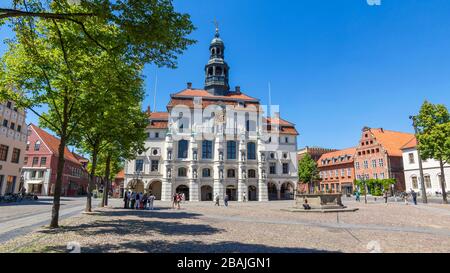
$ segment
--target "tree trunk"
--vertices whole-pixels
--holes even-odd
[[[92,152],[92,165],[90,174],[89,179],[88,189],[86,206],[85,211],[86,212],[91,212],[92,210],[92,193],[94,185],[95,173],[97,162],[98,149],[95,146]]]
[[[105,184],[103,197],[102,202],[102,207],[104,207],[108,205],[108,200],[109,186],[109,182],[111,161],[111,156],[109,153],[106,159],[105,178]]]
[[[440,161],[440,168],[441,172],[440,179],[441,186],[443,198],[443,202],[444,204],[448,204],[446,189],[446,185],[444,169],[444,164],[442,158]]]
[[[52,212],[51,219],[50,228],[58,228],[59,226],[58,222],[59,218],[60,201],[62,186],[65,158],[64,160],[64,155],[66,139],[65,133],[67,128],[64,128],[61,137],[60,144],[58,150],[59,155],[58,160],[57,166],[56,181],[55,183],[54,194]]]

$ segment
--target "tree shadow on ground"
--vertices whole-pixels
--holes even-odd
[[[92,216],[98,218],[88,223],[73,226],[62,226],[56,229],[44,229],[39,232],[49,234],[57,234],[71,232],[85,236],[94,236],[102,234],[123,235],[135,234],[144,235],[150,235],[155,233],[163,235],[209,235],[224,231],[207,225],[201,224],[192,224],[176,222],[160,221],[157,219],[170,219],[174,220],[181,219],[196,219],[200,214],[177,211],[170,212],[162,210],[158,211],[130,210],[116,210],[98,211]],[[121,218],[133,216],[129,219],[121,219]]]
[[[153,210],[128,210],[115,208],[110,210],[104,211],[95,211],[95,215],[102,217],[121,217],[134,216],[142,218],[146,218],[173,219],[180,219],[189,218],[193,219],[197,218],[203,215],[198,213],[186,212],[182,210],[175,210],[168,207],[160,208]]]
[[[193,236],[202,235],[209,235],[223,231],[221,230],[207,225],[199,224],[185,224],[177,222],[148,221],[140,220],[99,220],[94,222],[75,226],[64,226],[57,229],[44,229],[38,232],[49,234],[58,234],[70,232],[74,232],[79,235],[86,236],[95,236],[103,234],[120,235],[126,235],[139,234],[139,236],[156,234],[167,235],[189,235]]]
[[[81,253],[133,253],[137,252],[142,253],[337,253],[337,251],[335,252],[311,248],[291,247],[282,247],[270,246],[259,244],[251,244],[229,241],[208,244],[200,241],[169,242],[160,240],[153,241],[139,241],[119,242],[116,244],[106,244],[95,246],[81,246]],[[43,252],[70,252],[63,246],[50,246],[40,250]]]

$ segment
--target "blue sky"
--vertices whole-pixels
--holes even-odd
[[[425,99],[450,106],[450,11],[450,0],[381,0],[381,6],[369,6],[365,0],[277,0],[240,0],[216,1],[200,0],[184,1],[174,0],[176,9],[190,14],[197,29],[191,36],[199,42],[191,47],[178,59],[179,65],[175,70],[155,67],[150,65],[145,68],[147,97],[144,104],[153,106],[154,75],[158,74],[157,110],[164,110],[170,95],[185,88],[187,82],[192,82],[194,87],[202,89],[204,80],[204,66],[208,59],[208,47],[214,33],[213,18],[219,20],[221,36],[226,46],[226,59],[231,68],[230,73],[230,86],[240,85],[243,92],[261,99],[262,103],[268,103],[268,81],[272,87],[272,103],[279,105],[282,117],[296,124],[299,132],[299,146],[317,146],[344,148],[356,145],[362,128],[368,126],[400,131],[412,132],[409,115],[416,113]],[[13,34],[3,27],[0,34],[0,40]],[[36,122],[35,117],[29,116],[29,121]],[[1,44],[0,52],[6,50]]]

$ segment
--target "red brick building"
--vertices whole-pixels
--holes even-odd
[[[123,197],[124,189],[124,179],[125,177],[124,170],[122,170],[118,173],[117,173],[112,183],[112,187],[113,197],[116,198],[121,198]]]
[[[322,192],[329,192],[336,193],[341,192],[347,194],[351,194],[353,191],[353,183],[355,179],[354,157],[356,149],[355,147],[331,152],[322,155],[317,162],[318,168],[320,172],[321,181],[320,184],[320,188]]]
[[[60,143],[59,139],[43,130],[35,125],[32,124],[28,126],[29,132],[26,151],[24,161],[23,173],[24,181],[27,192],[42,195],[53,195],[56,178],[58,160],[59,156],[58,149]],[[66,147],[64,153],[65,162],[63,176],[62,190],[61,192],[62,196],[74,196],[87,194],[88,174],[86,170],[88,160],[79,155],[73,153]]]
[[[359,144],[356,149],[355,160],[355,169],[356,179],[360,180],[365,179],[383,179],[394,178],[397,182],[395,186],[395,190],[400,191],[405,191],[405,182],[403,172],[404,172],[401,148],[415,136],[413,134],[386,130],[382,128],[371,128],[365,127],[363,129]]]

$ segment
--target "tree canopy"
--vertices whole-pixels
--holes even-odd
[[[305,154],[300,160],[298,164],[298,171],[299,181],[303,183],[310,183],[320,179],[319,173],[316,162],[315,162],[309,154]]]

